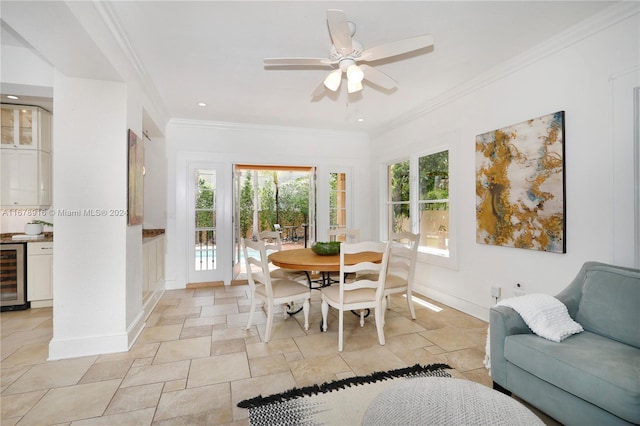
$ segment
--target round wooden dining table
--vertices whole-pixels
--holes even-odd
[[[310,289],[319,289],[328,286],[337,281],[331,279],[329,272],[340,272],[340,255],[318,255],[309,248],[282,250],[271,253],[268,257],[272,264],[281,268],[294,270],[305,271]],[[345,265],[352,265],[362,262],[380,263],[382,260],[382,253],[376,252],[360,252],[362,253],[350,254],[345,255]],[[321,278],[314,280],[310,274],[313,272],[321,272]],[[296,309],[290,306],[289,314],[293,315],[299,312],[302,308]],[[320,284],[314,288],[313,283]],[[370,315],[368,310],[365,316]],[[359,317],[359,313],[354,312]]]
[[[332,281],[329,275],[330,272],[340,272],[340,255],[318,255],[310,248],[302,248],[300,249],[282,250],[270,254],[269,259],[273,265],[286,269],[304,271],[307,275],[310,288],[319,288],[327,286],[336,281]],[[345,255],[345,265],[352,265],[362,262],[380,263],[382,259],[382,253],[374,252],[361,252],[363,253],[349,254]],[[319,280],[312,280],[311,275],[312,272],[320,272],[322,275]],[[321,287],[312,287],[313,282],[319,283]]]
[[[311,272],[309,271],[328,272],[336,272],[340,271],[340,255],[318,255],[310,248],[303,248],[299,249],[283,250],[269,254],[269,259],[274,265],[283,268]],[[379,263],[382,259],[382,253],[372,252],[363,252],[361,253],[345,255],[345,265],[352,265],[366,261],[374,263]]]

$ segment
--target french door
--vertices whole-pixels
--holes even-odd
[[[225,229],[225,223],[230,223],[225,217],[224,195],[228,182],[222,172],[223,168],[219,163],[205,163],[195,162],[189,164],[188,177],[188,209],[189,217],[188,260],[189,264],[188,273],[189,283],[217,281],[225,280],[225,265],[227,269],[231,263],[230,252],[227,248],[231,245],[230,231]]]
[[[312,166],[298,166],[235,164],[233,174],[234,178],[233,187],[233,217],[234,223],[233,274],[234,278],[243,267],[239,244],[242,238],[250,237],[263,230],[273,230],[276,223],[286,229],[285,236],[288,242],[295,242],[301,245],[315,242],[316,223],[316,168]],[[308,191],[303,197],[302,191]]]
[[[242,257],[241,253],[242,249],[241,243],[242,239],[241,235],[240,218],[240,204],[241,178],[239,171],[234,168],[233,175],[233,238],[232,261],[232,280],[236,279],[240,273],[242,268]]]

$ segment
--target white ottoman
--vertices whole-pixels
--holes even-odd
[[[397,425],[485,425],[489,426],[510,425],[535,426],[544,424],[537,416],[522,404],[504,394],[472,381],[452,378],[426,377],[417,377],[404,380],[384,391],[372,401],[364,415],[363,425],[378,425],[382,426]]]

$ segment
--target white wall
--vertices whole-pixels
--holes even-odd
[[[640,57],[637,6],[635,14],[626,12],[620,21],[619,16],[606,17],[567,32],[564,37],[544,45],[539,50],[497,68],[493,74],[481,76],[456,95],[435,104],[412,120],[372,139],[373,162],[382,163],[396,157],[398,152],[420,152],[443,143],[443,133],[454,157],[452,182],[458,193],[451,201],[457,208],[458,269],[448,269],[425,263],[418,264],[415,284],[418,291],[482,318],[488,319],[488,308],[494,303],[489,293],[492,285],[503,286],[503,297],[510,297],[515,283],[523,283],[527,292],[555,294],[565,287],[586,260],[614,263],[614,251],[634,250],[628,241],[616,241],[612,232],[614,216],[618,225],[632,232],[637,221],[632,208],[619,208],[621,196],[614,197],[614,185],[620,193],[633,195],[633,183],[628,172],[633,163],[633,157],[614,156],[613,151],[629,152],[629,147],[616,147],[614,143],[629,144],[629,138],[612,139],[612,78],[633,69],[637,80]],[[565,146],[566,188],[566,255],[477,244],[475,232],[475,136],[482,133],[560,110],[565,110],[566,134]],[[614,180],[614,170],[623,168],[624,181]]]
[[[2,83],[49,87],[53,86],[53,68],[41,58],[36,55],[29,49],[17,46],[5,45],[1,45],[0,50],[2,57],[2,61],[0,61],[0,74],[2,77]]]
[[[127,99],[126,86],[122,83],[70,78],[56,72],[54,106],[56,113],[53,129],[54,138],[57,142],[53,164],[54,199],[53,207],[57,212],[55,226],[53,278],[54,306],[53,338],[50,344],[50,359],[55,359],[128,350],[126,314],[127,308],[127,216],[91,215],[84,212],[88,209],[127,210],[127,148],[126,139],[127,119],[126,115]],[[80,212],[77,216],[64,216],[63,212]]]
[[[369,142],[366,134],[260,126],[246,126],[230,124],[176,120],[169,123],[166,134],[168,166],[167,199],[167,288],[184,288],[187,282],[187,187],[186,170],[189,159],[224,163],[228,167],[229,177],[233,163],[280,165],[301,165],[316,166],[320,175],[333,167],[348,168],[352,170],[354,186],[354,224],[362,229],[362,238],[374,237],[375,223],[370,213],[375,206],[372,199],[373,187],[370,180]],[[231,187],[224,192],[228,200],[223,204],[230,206]],[[231,222],[218,225],[231,230]],[[231,279],[229,270],[224,279],[227,284]]]
[[[54,293],[54,337],[50,344],[50,358],[55,359],[127,350],[144,325],[142,302],[142,225],[127,226],[127,216],[92,216],[82,213],[78,216],[62,216],[57,213],[65,210],[82,212],[86,209],[127,210],[127,129],[142,137],[143,120],[153,124],[156,136],[160,137],[166,121],[164,106],[158,103],[156,94],[148,89],[147,83],[134,68],[108,23],[104,21],[106,5],[99,2],[55,2],[46,8],[20,3],[6,10],[3,18],[32,45],[40,49],[37,56],[26,50],[2,49],[2,87],[8,83],[31,87],[53,86],[54,107],[53,126],[53,206],[56,216],[45,220],[55,220]],[[1,232],[21,232],[23,225],[21,221],[11,221],[7,226],[4,221],[0,226]],[[87,50],[73,51],[69,39],[78,40]],[[56,17],[69,20],[62,27]],[[47,58],[48,64],[39,58]]]
[[[146,173],[144,177],[144,223],[143,228],[148,229],[166,229],[167,171],[166,144],[164,138],[156,137],[151,137],[150,140],[144,138],[145,154],[145,165]]]

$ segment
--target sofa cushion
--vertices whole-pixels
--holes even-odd
[[[505,338],[505,357],[507,361],[553,385],[577,396],[615,415],[633,423],[640,423],[640,349],[586,331],[570,337],[560,343],[553,342],[531,334],[512,335]]]
[[[640,301],[640,272],[624,270],[609,266],[599,265],[591,268],[586,274],[575,320],[582,325],[584,329],[616,340],[633,346],[640,347]]]

